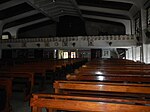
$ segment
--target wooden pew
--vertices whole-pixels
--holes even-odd
[[[85,60],[77,59],[68,59],[70,60],[66,59],[68,60],[35,60],[37,61],[33,60],[33,61],[31,60],[28,62],[20,64],[14,65],[16,66],[11,66],[6,68],[6,67],[1,68],[1,71],[8,72],[8,71],[11,72],[31,72],[35,74],[36,79],[42,79],[41,84],[41,89],[43,85],[44,88],[45,81],[46,77],[47,79],[47,76],[49,81],[52,77],[52,81],[51,82],[53,81],[53,77],[55,79],[61,79],[61,77],[65,77],[65,76],[70,70],[70,68],[74,69],[78,65],[74,63],[79,63],[79,64]],[[74,68],[70,67],[73,66]],[[65,74],[62,73],[64,72]],[[47,75],[51,75],[49,76]],[[35,82],[37,82],[36,80]],[[38,82],[40,82],[39,80]],[[76,65],[73,65],[74,64]],[[41,78],[38,78],[39,77]]]
[[[33,94],[33,98],[31,98],[30,105],[32,108],[32,112],[42,112],[40,108],[45,108],[50,112],[52,108],[53,109],[58,110],[77,111],[81,111],[108,112],[142,112],[140,111],[149,112],[150,110],[150,99],[149,101],[150,95],[150,85],[148,84],[135,84],[105,83],[90,82],[72,81],[56,81],[54,84],[55,91],[56,95],[50,94]]]
[[[25,72],[0,72],[0,78],[5,78],[12,79],[13,83],[13,89],[15,87],[15,83],[19,84],[17,85],[22,85],[23,83],[24,87],[22,88],[21,88],[25,95],[24,101],[25,101],[29,100],[30,96],[31,96],[34,84],[34,74],[33,73]]]
[[[72,74],[70,74],[66,76],[68,80],[72,80],[93,81],[104,81],[109,82],[113,81],[124,82],[135,82],[140,83],[138,82],[143,81],[144,83],[148,82],[146,83],[150,82],[150,65],[140,64],[140,66],[135,66],[130,63],[131,66],[128,67],[123,64],[119,63],[119,65],[117,65],[111,60],[112,61],[108,62],[112,64],[107,66],[100,65],[92,65],[94,63],[99,63],[97,62],[89,62],[92,64],[90,65],[85,65],[74,71],[76,72]],[[120,60],[123,61],[127,61],[125,60]],[[119,59],[118,62],[120,61]],[[105,65],[105,63],[103,64]]]
[[[88,71],[84,70],[76,71],[76,72],[72,74],[68,74],[66,77],[67,80],[73,80],[88,81],[93,81],[108,82],[127,82],[142,83],[149,83],[150,81],[150,73],[148,72],[138,71],[140,72],[136,71],[137,72],[131,71],[106,71],[94,70],[96,69],[92,70],[91,68],[90,72],[88,69]]]
[[[73,75],[73,79],[70,80],[76,80],[74,81],[55,81],[54,86],[56,95],[39,94],[33,95],[33,99],[32,97],[31,102],[32,111],[34,112],[38,111],[40,112],[42,107],[43,108],[47,108],[48,111],[52,111],[52,109],[56,110],[79,111],[110,112],[142,112],[140,111],[149,112],[150,110],[150,94],[149,73],[141,71],[134,71],[134,68],[132,73],[128,74],[127,70],[126,73],[122,74],[119,75],[120,71],[116,73],[118,71],[113,71],[113,73],[108,74],[108,72],[105,72],[105,74],[87,74],[89,71],[84,70],[78,74]],[[96,71],[92,69],[91,68],[91,72],[96,72],[99,70]],[[75,81],[77,80],[83,80],[81,81]],[[144,75],[141,73],[145,73]],[[91,82],[86,82],[89,81]],[[90,108],[93,107],[95,108]]]
[[[124,74],[108,75],[109,74],[105,75],[96,75],[84,74],[80,74],[76,75],[78,74],[72,75],[68,74],[66,77],[67,80],[85,81],[89,81],[104,82],[119,82],[130,83],[128,82],[132,83],[130,82],[134,83],[132,82],[137,83],[150,83],[150,75],[146,76],[138,75],[128,74]]]
[[[84,68],[87,69],[119,69],[117,68],[122,69],[137,69],[150,70],[150,65],[142,65],[136,66],[129,64],[131,65],[126,65],[120,64],[118,65],[106,65],[108,66],[102,65],[83,65],[80,69]]]
[[[122,93],[124,94],[125,92],[127,96],[127,93],[144,94],[147,94],[146,97],[149,93],[150,95],[150,84],[143,84],[127,83],[116,83],[108,82],[110,83],[104,82],[94,82],[78,81],[55,81],[54,85],[55,91],[55,93],[61,93],[63,89],[64,90],[70,90],[81,91],[79,90],[86,91],[94,91],[92,92],[96,91],[96,94],[98,91],[98,94],[102,92],[111,92],[118,93]]]
[[[126,71],[135,72],[149,72],[150,74],[150,69],[146,69],[142,68],[139,67],[139,68],[134,67],[130,68],[125,68],[127,67],[121,68],[122,67],[118,67],[114,68],[79,68],[79,71],[82,72],[83,71],[84,72],[88,71],[86,72],[91,71],[89,72],[93,71],[97,71],[108,72],[106,71],[113,72],[113,71],[116,72]]]
[[[111,59],[96,59],[89,62],[86,64],[93,65],[113,65],[111,64],[115,65],[119,65],[117,64],[121,65],[119,64],[128,65],[135,65],[133,66],[139,65],[143,65],[146,63],[143,63],[139,62],[141,63],[137,62],[133,61],[133,60],[119,59],[115,58],[117,59],[112,58],[114,59],[109,58]]]
[[[126,75],[136,75],[145,76],[149,76],[150,74],[150,70],[138,69],[135,68],[137,67],[130,69],[126,69],[128,68],[121,69],[118,67],[119,70],[110,68],[102,69],[97,69],[93,68],[87,69],[89,68],[83,68],[75,70],[75,73],[73,74],[79,75],[83,75],[81,74],[88,75],[105,75],[103,76],[112,75],[116,75],[114,76],[119,75],[119,76],[123,75],[121,76]]]
[[[150,112],[150,106],[148,106],[144,104],[138,105],[140,104],[136,104],[136,101],[128,99],[125,103],[125,99],[123,104],[122,102],[122,99],[114,99],[95,97],[78,96],[74,95],[59,95],[41,94],[34,94],[32,99],[31,97],[30,105],[32,108],[32,112],[42,112],[42,108],[46,108],[47,110],[47,112],[52,112],[52,109],[58,110],[75,111],[79,111],[84,112],[82,111],[89,112]],[[142,100],[138,100],[139,103],[143,102]],[[113,100],[115,100],[116,101],[112,103]],[[148,100],[146,103],[150,103]]]
[[[12,95],[12,79],[8,78],[0,78],[0,91],[1,89],[4,93],[5,90],[6,94],[6,100],[4,96],[0,96],[1,97],[5,100],[3,102],[1,99],[0,103],[4,105],[4,108],[2,107],[4,109],[0,110],[2,112],[9,112],[11,109],[10,102]]]
[[[34,83],[39,84],[39,90],[43,90],[44,88],[46,78],[45,75],[45,69],[39,67],[37,68],[29,65],[27,66],[28,65],[24,66],[20,65],[21,66],[15,66],[1,70],[3,72],[17,73],[21,73],[24,74],[22,73],[27,74],[25,73],[33,74],[34,79]]]

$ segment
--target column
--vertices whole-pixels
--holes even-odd
[[[128,51],[128,59],[131,60],[133,59],[132,50],[132,48],[129,48]]]
[[[134,45],[132,48],[132,60],[134,60],[135,62],[136,58],[136,50]]]
[[[3,29],[2,31],[3,28],[3,24],[1,20],[0,22],[0,38],[2,37]],[[0,60],[2,57],[2,49],[0,47]]]
[[[3,29],[2,31],[3,28],[3,24],[1,20],[0,22],[0,37],[2,37]]]
[[[142,62],[146,62],[147,57],[146,48],[145,50],[146,47],[146,43],[145,45],[146,39],[147,38],[144,31],[146,27],[147,22],[146,17],[146,13],[147,13],[145,9],[143,8],[141,8],[141,28],[142,32],[141,33],[142,41],[141,52],[142,50],[141,55],[141,60]]]

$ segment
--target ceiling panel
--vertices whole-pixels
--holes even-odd
[[[41,22],[31,25],[24,27],[19,30],[20,32],[24,32],[38,28],[48,25],[50,25],[54,23],[54,21],[50,20],[46,20],[48,21]]]
[[[124,19],[130,20],[130,18],[124,15],[115,14],[109,13],[97,12],[93,11],[89,11],[81,10],[82,15],[83,14],[90,15],[100,16],[107,17],[115,18]]]
[[[5,26],[4,24],[4,29],[8,28],[19,25],[24,24],[28,22],[29,22],[40,19],[47,17],[46,16],[40,13],[36,14],[34,14],[34,15],[23,18],[9,23],[8,22]]]
[[[1,20],[14,16],[18,15],[22,13],[28,12],[29,11],[34,10],[34,8],[28,4],[27,3],[24,3],[11,7],[8,8],[0,11],[0,16],[1,14],[0,19]]]
[[[0,0],[0,4],[10,1],[11,0]]]
[[[84,5],[98,7],[109,8],[116,9],[125,10],[129,11],[133,4],[128,3],[116,2],[111,1],[97,0],[76,0],[79,5]]]
[[[100,23],[98,22],[103,23],[105,23],[114,25],[118,25],[125,26],[121,23],[112,21],[103,20],[99,19],[95,19],[86,17],[83,18],[87,21],[90,21]]]

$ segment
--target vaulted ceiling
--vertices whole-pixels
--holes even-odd
[[[89,20],[104,21],[102,20],[108,21],[112,21],[119,22],[125,20],[130,21],[137,12],[147,4],[148,4],[149,0],[0,0],[0,22],[3,27],[3,29],[18,28],[26,27],[31,29],[38,26],[39,25],[51,24],[59,21],[59,17],[67,15],[76,16],[77,16],[84,20]]]

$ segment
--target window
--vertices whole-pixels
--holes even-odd
[[[1,39],[11,39],[11,34],[8,32],[3,32]]]
[[[9,39],[9,36],[7,35],[2,35],[2,39]]]
[[[64,52],[64,59],[68,59],[68,52]]]
[[[71,58],[76,58],[76,52],[71,52]]]

